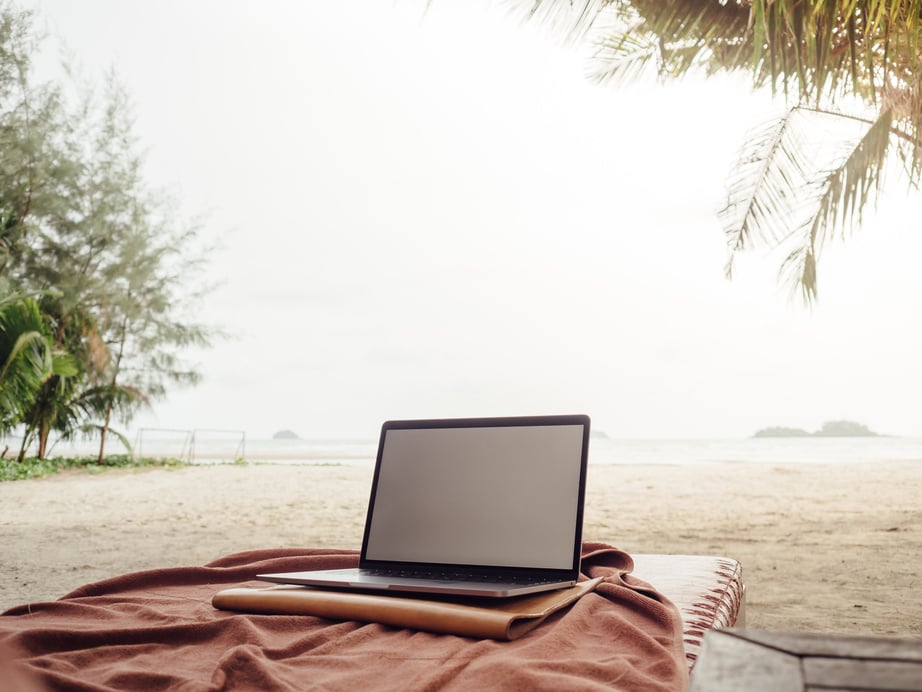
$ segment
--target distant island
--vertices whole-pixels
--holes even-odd
[[[823,424],[820,430],[812,433],[798,428],[780,427],[770,427],[759,430],[752,436],[757,438],[766,437],[877,437],[881,435],[872,431],[866,425],[850,421],[831,421]]]
[[[301,438],[294,432],[290,430],[283,430],[277,432],[273,435],[273,439],[277,439],[280,440],[284,439],[291,440],[297,440]]]

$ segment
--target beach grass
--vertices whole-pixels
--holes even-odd
[[[59,457],[44,459],[29,457],[20,462],[13,458],[0,458],[0,482],[40,478],[56,474],[65,470],[80,470],[90,473],[97,473],[117,468],[137,468],[148,467],[175,468],[187,466],[188,462],[172,458],[154,458],[142,457],[136,458],[130,455],[106,455],[100,463],[97,457]]]

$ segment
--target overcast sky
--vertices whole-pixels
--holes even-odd
[[[195,357],[205,377],[198,388],[176,391],[131,426],[239,430],[258,438],[286,428],[310,438],[373,437],[386,418],[585,412],[596,428],[619,438],[743,437],[772,424],[817,429],[825,420],[854,419],[880,432],[921,437],[922,203],[894,179],[891,198],[848,243],[828,246],[820,262],[820,303],[805,309],[776,280],[778,257],[756,252],[738,259],[734,281],[723,278],[726,244],[716,213],[725,196],[725,181],[746,132],[780,109],[765,95],[752,95],[743,79],[598,88],[585,79],[587,60],[537,25],[522,24],[498,3],[436,0],[427,14],[421,1],[32,0],[51,38],[44,73],[59,61],[62,41],[88,76],[100,79],[113,66],[134,100],[150,185],[172,189],[188,215],[205,215],[204,234],[224,247],[212,255],[209,278],[224,282],[201,306],[200,319],[227,329],[234,337]]]

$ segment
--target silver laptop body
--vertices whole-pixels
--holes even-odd
[[[258,579],[278,583],[378,591],[393,591],[495,597],[515,596],[574,585],[579,573],[590,420],[585,414],[504,418],[482,418],[386,421],[382,426],[358,569],[259,574]]]

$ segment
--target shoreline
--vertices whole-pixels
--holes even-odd
[[[591,465],[736,463],[773,464],[871,463],[882,461],[922,461],[922,438],[893,436],[863,437],[812,437],[806,438],[724,438],[670,439],[594,438],[590,444],[589,461]],[[244,440],[212,439],[199,440],[194,444],[175,444],[165,440],[151,439],[135,444],[133,453],[148,458],[172,458],[188,463],[233,463],[239,460],[246,463],[343,463],[356,465],[373,464],[378,442],[373,439],[313,440],[309,439],[277,440],[251,437]],[[84,441],[53,446],[51,453],[59,457],[97,456],[98,447],[95,442]],[[130,454],[113,442],[107,448],[108,454]]]
[[[922,603],[915,595],[922,578],[922,463],[913,461],[782,464],[731,462],[652,464],[589,464],[584,539],[605,542],[634,553],[708,554],[732,557],[741,561],[747,590],[747,627],[758,629],[922,636]],[[83,584],[129,572],[162,567],[203,564],[229,553],[272,547],[359,548],[372,471],[371,465],[263,464],[246,463],[115,469],[97,473],[69,470],[45,478],[0,483],[0,556],[7,577],[0,586],[0,611],[16,605],[58,598]]]
[[[252,467],[277,466],[334,467],[338,466],[373,469],[376,460],[361,456],[339,456],[272,453],[274,454],[255,456],[236,460],[221,454],[198,454],[196,459],[189,461],[165,454],[143,455],[140,459],[176,461],[178,467],[206,468],[225,466]],[[824,466],[831,467],[866,466],[896,464],[922,465],[922,456],[917,457],[898,457],[875,460],[862,459],[814,460],[805,459],[793,460],[718,459],[643,461],[588,461],[588,467],[640,468],[721,466],[725,465],[761,467],[809,467]],[[48,460],[63,459],[96,460],[95,455],[81,453],[71,456],[49,456]],[[118,466],[101,466],[102,470],[118,470]],[[146,468],[142,465],[135,468]]]

